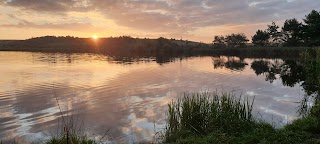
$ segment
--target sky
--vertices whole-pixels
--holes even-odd
[[[145,38],[154,38],[161,37],[181,39],[208,43],[212,42],[214,35],[224,35],[232,33],[244,33],[250,38],[259,29],[266,29],[268,24],[274,21],[280,25],[287,19],[296,18],[301,22],[303,17],[314,9],[320,11],[320,0],[0,0],[0,39],[25,39],[35,37],[49,35],[62,36],[91,37],[95,35],[99,37],[105,37],[127,35],[134,37]]]

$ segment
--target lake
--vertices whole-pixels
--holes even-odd
[[[251,101],[254,97],[254,109],[256,117],[272,123],[279,127],[299,117],[298,108],[306,92],[301,85],[303,81],[297,79],[296,73],[291,72],[295,69],[299,71],[296,60],[228,57],[204,57],[158,58],[154,57],[146,58],[122,58],[96,54],[68,54],[46,53],[16,52],[0,52],[0,140],[4,141],[15,139],[27,142],[48,138],[61,130],[61,120],[72,118],[86,128],[87,134],[98,139],[107,132],[108,140],[120,143],[129,143],[152,140],[156,132],[164,129],[167,104],[187,92],[215,91],[222,92],[232,92],[237,96],[248,96]]]

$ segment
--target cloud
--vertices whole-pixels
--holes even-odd
[[[18,21],[18,23],[10,24],[1,24],[0,27],[15,28],[30,28],[49,29],[56,29],[63,30],[80,31],[78,30],[84,31],[88,31],[99,30],[99,28],[94,27],[94,25],[90,23],[73,22],[65,23],[62,22],[58,23],[43,23],[39,24],[31,21],[20,18],[16,15],[12,14],[7,14],[6,16],[17,21]]]
[[[60,14],[67,14],[70,12],[97,12],[104,16],[104,18],[112,20],[119,25],[146,32],[165,32],[173,35],[186,34],[192,31],[205,27],[229,25],[238,25],[269,22],[274,21],[279,21],[294,17],[301,18],[313,9],[319,9],[320,5],[320,0],[227,0],[229,1],[221,0],[106,0],[53,0],[2,0],[2,5],[19,8],[24,11],[43,12],[50,13],[51,15]],[[29,26],[40,27],[46,27],[35,24]],[[56,25],[47,25],[47,27],[60,27]],[[20,26],[28,26],[28,24],[20,24]]]
[[[56,24],[50,23],[40,24],[36,24],[25,20],[18,23],[19,24],[14,24],[0,25],[1,27],[22,28],[32,28],[49,29],[56,29],[71,30],[76,31],[83,30],[87,31],[91,29],[94,29],[94,26],[92,24],[88,23],[70,23]]]
[[[57,23],[59,24],[50,23],[38,24],[25,20],[20,20],[20,22],[16,24],[6,24],[0,25],[0,27],[15,28],[31,28],[48,29],[56,29],[63,30],[80,31],[78,30],[87,31],[91,31],[95,29],[96,29],[92,24],[88,23]]]
[[[53,13],[60,12],[64,12],[72,10],[74,10],[87,7],[87,6],[85,3],[85,1],[79,0],[2,0],[2,4],[10,6],[17,7],[21,8],[25,10],[29,10],[49,12],[55,12]]]

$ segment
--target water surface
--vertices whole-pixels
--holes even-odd
[[[280,59],[251,59],[232,57],[201,57],[175,58],[164,60],[157,58],[143,58],[137,59],[119,58],[95,54],[60,54],[17,52],[0,52],[0,139],[7,141],[18,138],[28,142],[39,139],[47,138],[52,134],[56,133],[61,115],[60,110],[65,115],[77,115],[88,129],[87,132],[98,138],[109,130],[108,136],[110,141],[128,143],[147,140],[151,140],[156,132],[162,130],[165,124],[165,115],[167,104],[185,92],[214,91],[232,91],[236,94],[248,95],[251,100],[255,96],[254,109],[258,117],[269,122],[284,124],[298,117],[297,110],[304,93],[299,83],[287,84],[276,74],[260,72],[263,68],[254,65],[260,62],[267,62],[271,65],[276,65],[285,61]]]

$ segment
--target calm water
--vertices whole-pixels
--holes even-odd
[[[185,92],[214,91],[232,91],[236,94],[248,95],[251,99],[255,96],[254,109],[258,117],[268,121],[283,124],[296,118],[299,103],[305,93],[298,83],[291,86],[285,86],[277,74],[272,79],[272,75],[263,73],[258,76],[260,70],[251,65],[254,61],[258,61],[263,59],[246,59],[219,57],[195,57],[184,59],[170,59],[169,62],[160,64],[158,59],[149,58],[119,61],[118,58],[92,54],[51,54],[16,52],[0,52],[0,139],[7,140],[18,138],[28,142],[38,139],[48,138],[50,134],[56,134],[61,117],[59,106],[64,115],[74,115],[83,121],[88,133],[98,137],[109,130],[108,136],[110,141],[124,143],[147,140],[152,140],[153,135],[165,126],[165,113],[167,105],[170,101]],[[276,60],[264,59],[262,60],[271,64],[283,63],[283,60]]]

